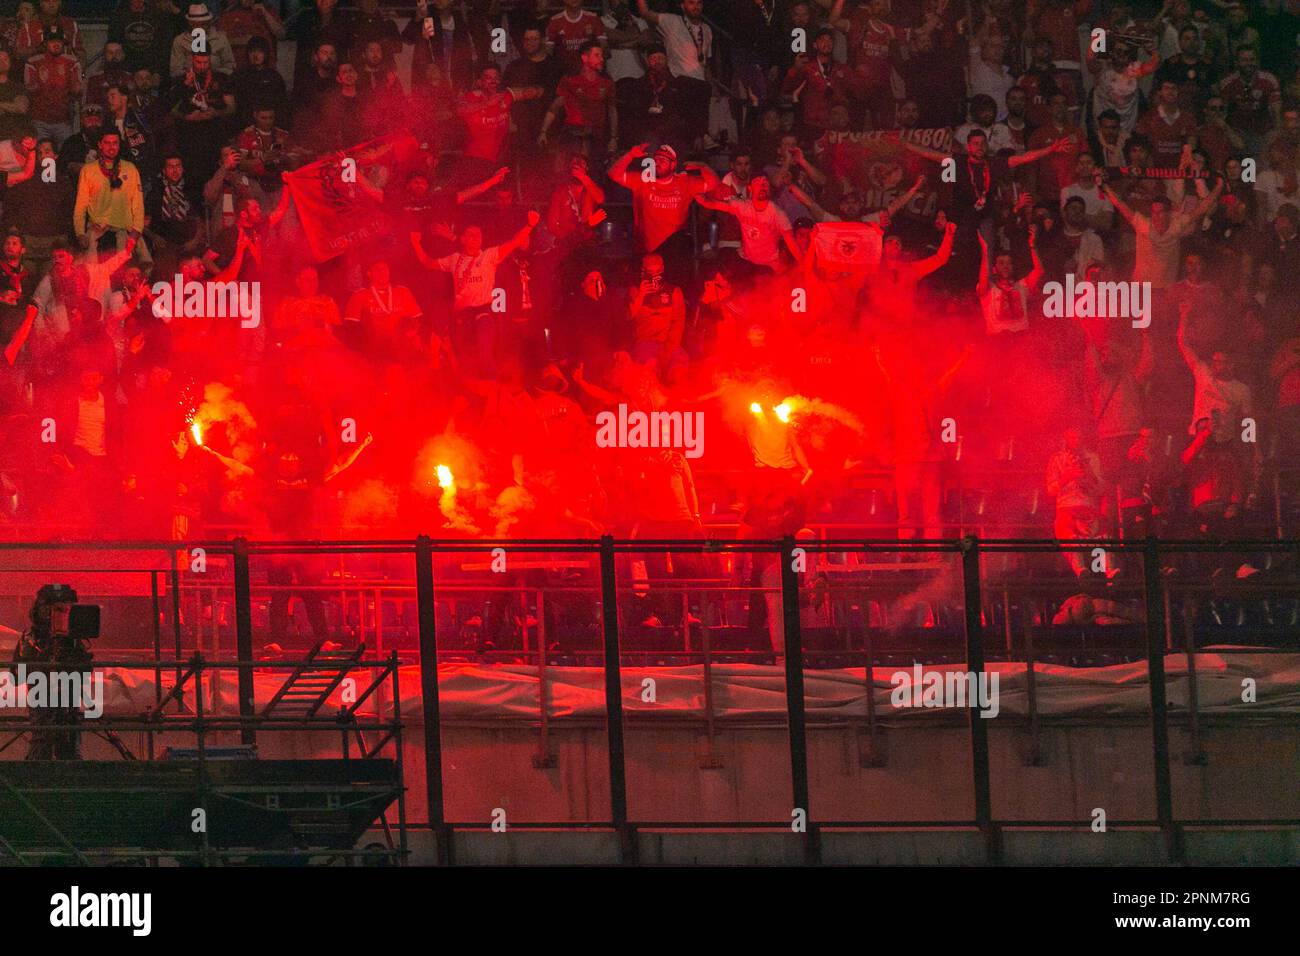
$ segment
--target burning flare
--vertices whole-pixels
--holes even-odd
[[[439,487],[447,491],[452,491],[455,487],[454,475],[448,465],[438,464],[435,469]]]

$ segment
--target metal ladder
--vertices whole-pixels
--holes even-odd
[[[349,669],[364,653],[365,644],[361,643],[354,650],[321,652],[326,639],[322,637],[309,652],[301,665],[294,669],[260,714],[263,719],[273,716],[295,719],[304,719],[314,716],[341,682]]]

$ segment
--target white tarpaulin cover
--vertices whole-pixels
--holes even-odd
[[[1196,655],[1198,706],[1201,713],[1300,713],[1300,653],[1260,653],[1243,648],[1226,654],[1208,650]],[[1146,662],[1088,668],[1041,664],[1035,666],[1037,712],[1042,715],[1095,716],[1137,715],[1150,712]],[[539,675],[536,666],[451,664],[439,667],[440,708],[444,720],[536,719],[539,715]],[[703,716],[705,705],[704,667],[623,667],[624,711],[631,715]],[[715,716],[775,718],[786,715],[784,666],[741,664],[713,665],[711,677]],[[867,716],[865,668],[804,671],[806,708],[809,719]],[[550,717],[597,718],[604,717],[604,671],[598,667],[546,667],[546,692]],[[114,669],[105,672],[106,713],[133,716],[154,706],[154,675],[151,671]],[[877,717],[920,719],[943,710],[932,708],[896,708],[890,700],[903,672],[910,682],[915,677],[911,667],[875,667],[871,678]],[[1028,714],[1027,675],[1024,663],[992,663],[985,670],[998,675],[998,708],[1001,716]],[[1186,656],[1180,653],[1165,657],[1167,698],[1172,708],[1186,708],[1189,687]],[[422,718],[419,665],[400,667],[403,719],[418,724]],[[255,694],[259,711],[274,695],[288,674],[282,670],[255,674]],[[219,678],[223,712],[230,713],[236,699],[235,672],[225,670]],[[962,664],[925,666],[923,674],[964,671]],[[1254,681],[1255,702],[1242,702],[1246,678]],[[644,679],[654,680],[654,703],[643,700]],[[370,683],[365,671],[354,671],[358,694]],[[174,669],[163,673],[164,692],[174,678]]]

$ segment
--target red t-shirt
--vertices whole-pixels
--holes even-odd
[[[1221,82],[1220,91],[1228,106],[1228,122],[1235,130],[1262,133],[1272,128],[1271,105],[1282,100],[1280,84],[1274,75],[1261,70],[1249,81],[1245,80],[1239,72],[1232,73]]]
[[[464,156],[497,162],[502,155],[509,132],[510,110],[515,100],[513,94],[508,90],[498,92],[490,97],[478,90],[474,90],[458,98],[457,111],[467,128],[468,140],[464,150]]]
[[[33,120],[52,123],[67,123],[71,120],[70,108],[72,101],[79,93],[82,81],[81,66],[74,57],[65,53],[55,57],[43,52],[28,60],[25,70],[25,82],[31,96],[30,115]]]
[[[703,179],[679,173],[667,180],[643,181],[638,173],[632,171],[630,187],[633,197],[634,224],[644,252],[652,252],[686,223],[693,198],[707,191]]]
[[[870,84],[889,84],[892,64],[891,57],[891,44],[895,41],[905,41],[910,31],[898,29],[887,23],[870,17],[863,8],[858,8],[851,17],[849,41],[849,54],[852,67]]]
[[[1078,32],[1079,20],[1074,4],[1062,6],[1058,5],[1050,6],[1040,5],[1041,9],[1034,24],[1036,35],[1051,40],[1053,44],[1053,55],[1057,60],[1077,62],[1080,57],[1080,48]]]
[[[14,48],[17,55],[16,62],[29,58],[38,53],[45,53],[44,46],[45,25],[39,16],[30,20],[17,31]],[[66,16],[59,16],[58,21],[64,35],[64,53],[76,53],[84,50],[77,22],[73,18]]]
[[[1183,145],[1197,134],[1197,122],[1191,112],[1184,109],[1172,124],[1166,121],[1157,107],[1153,107],[1141,117],[1136,127],[1137,131],[1146,136],[1152,142],[1153,164],[1159,167],[1177,167],[1180,161]]]
[[[610,104],[614,102],[615,90],[614,82],[608,76],[598,75],[589,80],[580,73],[564,77],[557,86],[557,94],[563,98],[566,126],[588,128],[601,132],[606,129]]]
[[[586,42],[604,37],[606,33],[604,24],[596,14],[584,10],[576,22],[569,20],[563,12],[553,15],[547,24],[546,39],[555,45],[557,53],[564,62],[576,63],[578,50]]]
[[[1037,164],[1038,176],[1038,196],[1045,201],[1053,203],[1059,201],[1060,191],[1075,180],[1074,168],[1078,155],[1088,147],[1084,133],[1076,127],[1065,126],[1059,129],[1053,124],[1037,127],[1029,137],[1027,144],[1028,150],[1035,150],[1049,145],[1062,138],[1070,138],[1072,146],[1070,150],[1060,153],[1052,153],[1045,157]]]

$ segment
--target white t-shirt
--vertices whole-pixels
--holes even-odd
[[[1280,171],[1268,170],[1260,173],[1254,191],[1262,201],[1262,217],[1270,222],[1275,219],[1280,206],[1287,203],[1295,204],[1300,202],[1300,191],[1288,195],[1285,191],[1285,177]]]
[[[782,210],[770,201],[762,211],[757,210],[751,200],[732,200],[731,206],[739,221],[741,229],[741,257],[752,263],[774,269],[780,268],[780,251],[783,234],[790,231],[792,227],[789,219]]]
[[[979,46],[972,46],[968,67],[969,85],[968,91],[970,98],[981,94],[990,96],[997,104],[997,116],[1002,116],[1006,113],[1005,99],[1007,91],[1014,86],[1015,82],[1006,66],[1000,65],[995,68],[990,66],[982,60]]]
[[[673,76],[683,76],[699,80],[705,80],[705,64],[711,55],[712,31],[706,23],[692,24],[681,14],[659,14],[657,27],[664,40],[670,71]]]
[[[79,397],[77,423],[73,444],[93,457],[107,457],[106,438],[106,404],[103,394],[99,393],[95,401],[87,401]]]
[[[615,82],[627,78],[640,78],[646,73],[637,50],[631,49],[618,49],[611,47],[607,56],[607,73]],[[618,19],[606,13],[601,19],[607,31],[618,29]],[[639,30],[648,30],[648,23],[639,17],[632,16],[633,21]]]
[[[973,122],[968,122],[958,127],[954,133],[954,138],[964,149],[968,135],[977,128],[985,133],[987,142],[987,155],[992,156],[997,154],[1004,149],[1016,150],[1016,143],[1012,140],[1008,127],[1002,123],[996,123],[989,127],[985,127]]]
[[[454,294],[454,309],[487,307],[490,303],[496,283],[496,271],[500,261],[500,246],[494,246],[480,251],[476,257],[457,252],[436,260],[438,268],[452,275]]]
[[[1226,419],[1229,427],[1239,429],[1243,418],[1252,415],[1252,398],[1249,386],[1236,380],[1223,381],[1215,378],[1209,365],[1198,359],[1191,365],[1195,384],[1192,422],[1189,427],[1189,433],[1194,434],[1197,422],[1203,419],[1212,419],[1212,412],[1217,411]]]
[[[1176,214],[1170,217],[1169,225],[1163,233],[1157,233],[1152,227],[1149,217],[1139,214],[1135,215],[1136,255],[1132,280],[1137,281],[1149,281],[1153,289],[1163,289],[1176,284],[1181,260],[1181,241],[1195,230],[1196,222],[1186,215]]]
[[[2,140],[0,144],[0,171],[9,173],[22,171],[25,167],[25,160],[19,158],[13,140]]]
[[[1073,183],[1060,190],[1060,204],[1063,209],[1068,200],[1077,196],[1085,202],[1085,216],[1089,225],[1094,229],[1107,230],[1113,225],[1114,207],[1110,200],[1102,194],[1097,186],[1090,184],[1086,186]]]
[[[722,183],[733,191],[732,199],[749,199],[749,183],[741,183],[736,177],[734,172],[729,171],[722,178]]]
[[[1121,117],[1121,129],[1130,133],[1137,124],[1139,100],[1138,93],[1139,75],[1141,67],[1139,63],[1131,63],[1122,70],[1117,71],[1108,65],[1102,69],[1095,82],[1094,107],[1094,117],[1098,116],[1107,109],[1114,109]]]
[[[1028,330],[1030,324],[1028,315],[1029,291],[1022,279],[1014,283],[1010,288],[1005,290],[995,281],[991,281],[987,292],[981,297],[980,301],[985,320],[987,333],[991,335],[1003,332],[1014,332]]]
[[[1105,264],[1105,252],[1103,243],[1097,233],[1090,228],[1086,228],[1076,236],[1071,236],[1067,227],[1062,234],[1068,238],[1078,238],[1078,247],[1076,253],[1065,261],[1064,266],[1066,272],[1072,272],[1078,276],[1082,276],[1085,272],[1088,265],[1093,262]]]

